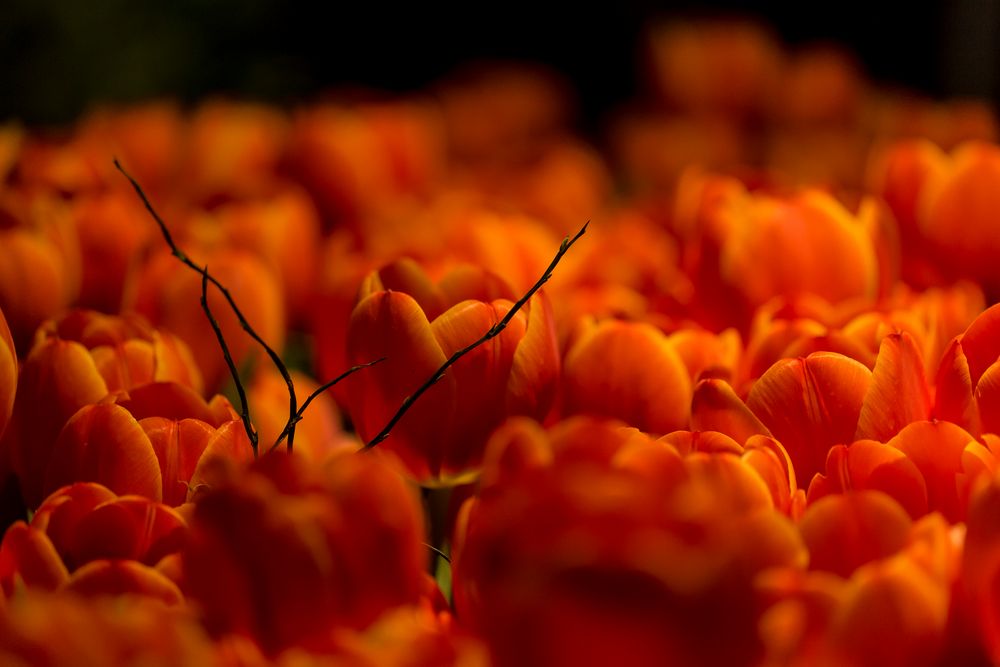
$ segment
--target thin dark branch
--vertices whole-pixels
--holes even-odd
[[[589,221],[573,236],[564,238],[555,256],[541,276],[536,282],[520,299],[515,302],[505,316],[477,340],[452,354],[430,377],[411,394],[404,399],[400,406],[381,431],[365,444],[362,451],[369,450],[387,438],[394,427],[419,398],[436,383],[441,380],[449,368],[465,355],[500,334],[517,313],[552,276],[554,270],[568,250],[585,234],[589,225]]]
[[[428,543],[424,542],[421,544],[427,548],[438,556],[445,560],[450,566],[452,562],[450,557],[446,553],[440,549]]]
[[[243,330],[262,347],[285,381],[289,397],[289,412],[287,434],[288,450],[292,451],[298,411],[295,390],[289,371],[278,354],[265,342],[249,323],[235,302],[228,289],[223,285],[203,267],[194,262],[178,247],[165,223],[153,207],[141,186],[124,168],[115,157],[114,165],[128,180],[159,228],[173,255],[191,269],[201,274],[204,280],[213,284],[223,295],[231,309],[236,316]],[[238,390],[243,394],[242,383],[236,371],[231,365],[230,370]],[[256,442],[256,436],[251,427],[245,422],[252,444]],[[256,443],[253,449],[256,454]]]
[[[280,445],[288,435],[290,428],[300,420],[308,407],[315,398],[344,379],[358,371],[380,363],[386,359],[386,357],[382,357],[370,362],[354,366],[344,372],[333,379],[321,385],[309,395],[299,408],[294,420],[288,423],[272,445],[268,451],[272,451]]]
[[[232,377],[236,379],[236,386],[241,406],[241,419],[250,441],[255,459],[258,453],[258,435],[251,422],[249,412],[249,405],[243,384],[239,380],[239,374],[222,331],[209,306],[207,296],[209,274],[207,264],[201,273],[202,279],[201,306],[215,334]]]

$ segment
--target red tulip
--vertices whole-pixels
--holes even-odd
[[[402,402],[452,354],[480,337],[510,311],[509,289],[496,277],[473,268],[453,271],[435,286],[414,262],[398,262],[370,275],[361,289],[360,300],[351,317],[348,334],[348,356],[351,364],[366,363],[385,356],[388,360],[353,376],[348,382],[348,410],[360,437],[367,442],[383,427]],[[423,483],[446,483],[478,473],[484,443],[490,432],[508,415],[525,414],[541,418],[551,405],[559,366],[554,327],[546,298],[541,294],[532,299],[501,334],[464,357],[404,417],[377,451],[398,458],[409,475]]]
[[[200,606],[206,627],[215,635],[234,633],[252,636],[269,656],[294,646],[328,648],[332,632],[340,627],[363,629],[391,607],[416,602],[423,588],[423,570],[426,560],[422,516],[414,493],[396,474],[368,457],[345,454],[321,468],[311,467],[298,458],[276,453],[261,458],[242,474],[221,483],[201,498],[194,511],[191,535],[182,558],[188,597]]]
[[[572,343],[564,359],[563,384],[563,410],[565,414],[589,414],[617,418],[644,431],[661,434],[688,427],[691,399],[691,381],[686,367],[667,336],[648,324],[606,320],[598,323],[589,323]]]
[[[770,566],[802,567],[805,554],[789,521],[774,512],[771,494],[761,477],[732,454],[692,453],[683,458],[668,442],[657,442],[616,424],[578,417],[555,426],[548,435],[525,421],[512,422],[496,433],[488,448],[480,495],[464,506],[453,543],[455,598],[460,617],[487,640],[496,665],[631,664],[715,664],[752,662],[759,649],[756,628],[757,601],[751,583],[757,573]],[[720,623],[727,628],[727,642],[715,641]]]

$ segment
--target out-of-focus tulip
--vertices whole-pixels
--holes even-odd
[[[303,319],[309,307],[318,268],[318,251],[320,243],[320,221],[314,205],[305,192],[296,187],[284,186],[265,197],[249,201],[232,202],[215,208],[210,213],[202,212],[194,214],[180,236],[193,239],[197,248],[223,247],[248,250],[263,260],[273,272],[282,287],[282,293],[291,318]],[[183,248],[192,245],[181,239],[180,244]]]
[[[514,298],[509,288],[497,277],[473,267],[456,268],[434,285],[415,262],[400,261],[369,275],[363,286],[349,324],[347,345],[349,362],[358,365],[386,356],[388,360],[353,376],[346,383],[349,413],[362,440],[374,437],[408,396],[456,351],[474,342],[507,314]],[[542,418],[552,403],[559,371],[559,360],[552,314],[545,296],[538,294],[516,315],[502,333],[465,356],[404,416],[377,450],[398,459],[410,476],[424,484],[448,483],[477,473],[487,435],[507,416],[521,414]]]
[[[876,200],[865,197],[853,211],[820,189],[808,188],[794,194],[769,194],[752,191],[738,179],[689,171],[678,187],[673,225],[686,247],[684,265],[697,286],[695,302],[702,301],[700,318],[708,320],[715,329],[729,324],[744,330],[754,309],[779,295],[790,300],[807,295],[838,304],[849,299],[872,304],[889,277],[881,258],[891,255],[890,226]]]
[[[20,192],[6,191],[0,194],[0,303],[17,347],[25,354],[29,349],[35,330],[45,319],[56,316],[78,297],[80,286],[80,250],[68,205],[49,195],[30,196]]]
[[[120,190],[79,197],[72,204],[72,216],[79,239],[82,264],[82,274],[78,306],[109,313],[119,313],[125,280],[154,230],[146,212],[133,193]]]
[[[18,362],[13,340],[2,310],[0,310],[0,437],[2,437],[13,410],[18,378]],[[0,472],[5,467],[0,464]]]
[[[290,142],[290,160],[292,169],[309,190],[328,222],[337,222],[359,229],[363,220],[400,204],[427,197],[442,175],[446,153],[438,109],[422,102],[400,102],[395,104],[350,106],[329,104],[309,107],[298,111],[293,118]]]
[[[967,520],[967,529],[962,560],[961,586],[969,602],[971,620],[977,627],[980,641],[994,663],[1000,658],[1000,527],[995,519],[1000,511],[1000,483],[995,477],[981,482],[971,500]]]
[[[134,596],[98,599],[88,599],[72,594],[46,594],[32,592],[9,601],[6,609],[0,608],[0,663],[14,665],[45,665],[49,667],[69,667],[75,665],[103,665],[109,667],[176,664],[213,666],[222,665],[215,648],[191,614],[183,610],[166,606],[160,601]]]
[[[810,568],[828,571],[847,577],[860,566],[868,562],[894,555],[906,544],[912,520],[903,508],[889,496],[876,491],[859,491],[829,496],[809,506],[799,523],[799,529],[810,554]]]
[[[217,100],[199,106],[190,119],[187,138],[187,151],[182,160],[181,175],[189,195],[199,202],[210,202],[219,199],[254,197],[267,192],[273,187],[277,177],[277,168],[286,150],[289,121],[281,111],[263,105]]]
[[[422,545],[423,525],[419,504],[413,492],[398,475],[369,458],[345,454],[318,470],[297,458],[278,453],[261,458],[246,471],[212,489],[197,503],[183,560],[186,592],[200,607],[206,627],[215,635],[234,633],[252,636],[269,656],[294,646],[321,649],[329,644],[332,631],[342,627],[363,629],[392,607],[415,602],[422,591],[426,548]]]
[[[336,450],[343,447],[356,451],[359,446],[357,440],[343,431],[339,411],[328,391],[324,392],[312,402],[296,426],[294,451],[297,456],[303,456],[316,463],[322,463]],[[276,440],[289,419],[289,399],[287,385],[276,370],[264,367],[259,369],[247,389],[248,400],[252,408],[251,416],[258,434],[262,451],[266,451]],[[291,374],[299,406],[319,385],[313,380],[294,370]]]
[[[1,442],[21,485],[22,496],[31,507],[42,501],[44,476],[58,435],[69,418],[81,408],[95,404],[111,392],[136,388],[142,385],[163,380],[175,380],[200,390],[201,378],[184,344],[171,335],[154,330],[143,319],[132,316],[118,317],[101,315],[90,311],[73,311],[61,319],[47,323],[39,329],[36,342],[24,362],[18,382],[19,386],[9,427]]]
[[[29,525],[19,522],[9,528],[0,545],[0,585],[7,596],[14,595],[19,588],[55,590],[60,589],[74,590],[87,596],[131,594],[148,595],[173,605],[181,601],[181,594],[176,584],[153,567],[165,558],[179,552],[187,535],[187,523],[178,513],[164,505],[139,496],[118,496],[100,484],[80,483],[59,489],[41,505]]]
[[[1000,273],[997,269],[995,259],[1000,250],[994,213],[1000,203],[1000,147],[994,144],[971,142],[955,148],[943,169],[930,170],[925,178],[918,203],[918,221],[921,233],[927,238],[935,253],[935,260],[948,267],[954,275],[979,280],[989,292],[1000,288]]]
[[[795,125],[850,124],[855,121],[862,101],[864,84],[857,65],[849,53],[830,47],[815,47],[797,54],[787,62],[779,81],[779,91],[767,101],[772,105],[770,111],[785,123]]]
[[[564,359],[563,380],[563,410],[565,414],[589,414],[617,418],[644,431],[661,434],[688,427],[691,399],[691,381],[686,367],[667,336],[649,324],[609,320],[588,323],[571,345]]]
[[[561,134],[569,111],[568,92],[564,82],[552,71],[529,65],[487,65],[470,67],[454,75],[439,88],[438,93],[447,133],[449,151],[464,165],[481,169],[515,169],[526,161],[530,161],[553,137]]]
[[[702,113],[721,112],[739,116],[759,114],[773,94],[781,72],[782,55],[774,38],[767,30],[753,23],[736,21],[704,21],[700,22],[673,22],[654,27],[649,36],[647,48],[653,86],[664,100],[685,110]]]
[[[165,249],[150,259],[140,271],[132,276],[123,301],[126,308],[140,313],[156,326],[174,333],[189,346],[198,367],[202,371],[207,391],[216,391],[227,376],[227,368],[217,339],[200,305],[202,290],[201,277],[178,261]],[[203,256],[193,250],[186,251],[200,263],[206,264],[212,276],[225,285],[248,321],[262,338],[274,349],[280,353],[285,337],[285,308],[278,279],[262,259],[244,250],[234,249],[220,249]],[[246,335],[222,294],[210,284],[207,291],[209,306],[222,331],[238,369],[253,356],[264,361],[264,353],[255,342]]]
[[[773,511],[771,496],[762,479],[734,455],[694,453],[684,458],[667,442],[654,443],[636,433],[579,417],[556,426],[550,436],[513,424],[489,444],[480,497],[464,506],[454,541],[456,602],[459,615],[487,640],[496,665],[551,665],[623,663],[634,665],[751,663],[761,652],[756,630],[757,602],[752,581],[763,569],[776,566],[803,567],[806,555],[790,522]],[[727,628],[727,642],[716,641],[719,624]]]

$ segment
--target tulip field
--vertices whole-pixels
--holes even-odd
[[[1000,128],[995,109],[977,100],[934,100],[869,81],[850,54],[829,45],[792,50],[755,24],[715,20],[664,24],[645,35],[642,89],[592,137],[575,125],[573,92],[556,74],[529,64],[484,64],[407,94],[336,92],[291,107],[220,97],[185,106],[168,100],[96,107],[67,128],[0,127],[0,665],[292,667],[813,666],[1000,665]]]

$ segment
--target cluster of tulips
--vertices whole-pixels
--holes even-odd
[[[1000,304],[1000,158],[995,117],[982,104],[936,103],[872,87],[842,52],[787,52],[761,28],[741,23],[674,23],[648,31],[645,96],[611,120],[606,152],[573,135],[566,89],[547,72],[504,65],[469,71],[406,98],[341,96],[292,110],[218,99],[185,111],[166,102],[95,111],[61,134],[0,126],[0,635],[0,663],[29,665],[412,666],[631,665],[984,665],[1000,663]]]

